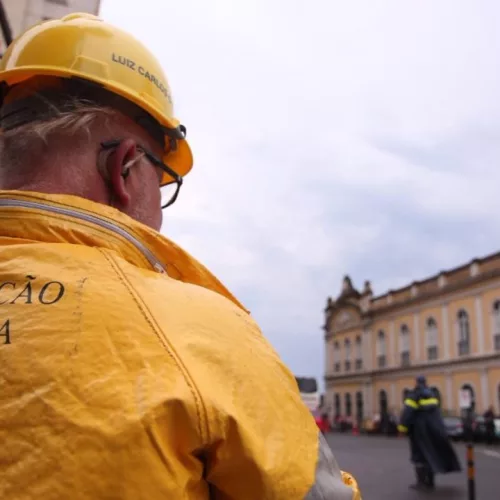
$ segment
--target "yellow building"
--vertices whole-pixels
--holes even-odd
[[[354,288],[349,277],[345,277],[341,293],[337,299],[328,298],[326,309],[325,334],[326,359],[325,372],[325,402],[330,414],[362,419],[386,412],[393,412],[397,414],[401,411],[405,393],[414,387],[416,375],[425,375],[439,398],[444,413],[459,415],[459,391],[466,388],[471,392],[476,412],[484,412],[491,404],[496,413],[500,413],[500,252],[411,284],[403,288],[390,291],[374,298],[369,281],[361,293]]]

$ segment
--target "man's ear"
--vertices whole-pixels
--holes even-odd
[[[132,139],[125,139],[117,147],[106,159],[106,170],[108,171],[110,187],[112,191],[113,198],[118,206],[115,208],[122,209],[126,208],[130,205],[131,195],[128,188],[127,179],[129,173],[125,168],[126,164],[135,157],[137,150],[136,142]]]

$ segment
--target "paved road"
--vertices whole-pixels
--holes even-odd
[[[370,436],[356,436],[335,433],[326,436],[341,468],[354,474],[359,483],[363,493],[363,500],[418,500],[422,499],[467,500],[466,458],[466,450],[464,444],[457,444],[455,447],[463,467],[462,473],[436,476],[437,489],[432,493],[409,490],[408,485],[414,482],[414,474],[409,459],[408,444],[406,438],[389,438]],[[476,500],[491,500],[500,498],[500,446],[489,448],[477,445],[475,449],[476,473]]]

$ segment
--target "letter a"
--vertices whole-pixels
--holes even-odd
[[[6,320],[6,321],[0,329],[0,336],[6,337],[5,338],[4,346],[6,344],[10,344],[10,320]]]

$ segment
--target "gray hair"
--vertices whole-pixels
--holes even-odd
[[[107,126],[110,120],[118,116],[118,112],[112,108],[100,105],[88,100],[78,100],[71,96],[71,103],[49,103],[52,111],[51,116],[45,119],[34,120],[9,130],[0,132],[0,170],[15,171],[19,173],[42,158],[66,151],[78,151],[89,146],[92,134],[92,128],[98,124]]]

